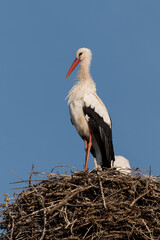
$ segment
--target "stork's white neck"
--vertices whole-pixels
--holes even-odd
[[[80,62],[80,67],[78,73],[78,80],[83,81],[88,81],[92,80],[90,73],[89,69],[90,71],[90,62],[89,62],[85,60],[84,60]]]

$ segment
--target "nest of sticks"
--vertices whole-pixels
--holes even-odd
[[[0,224],[1,234],[0,239],[21,240],[32,240],[75,239],[136,239],[152,239],[150,240],[160,239],[160,176],[153,177],[142,173],[139,170],[133,171],[131,175],[125,175],[113,169],[107,169],[102,172],[95,171],[88,173],[84,172],[80,173],[63,174],[53,173],[41,173],[33,172],[33,167],[31,173],[29,180],[23,182],[28,183],[24,190],[15,195],[12,199],[5,197],[5,202],[0,205],[1,213],[0,211],[1,219]],[[32,179],[39,176],[44,177],[34,183]]]

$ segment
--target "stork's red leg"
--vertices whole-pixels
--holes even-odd
[[[87,140],[85,139],[84,138],[85,148],[85,162],[87,157],[88,144]]]
[[[84,139],[85,145],[85,151],[87,151],[88,145],[87,141],[88,140]]]
[[[92,141],[91,132],[89,138],[89,143],[87,145],[87,149],[86,146],[86,141],[85,144],[86,153],[85,160],[85,168],[84,168],[86,172],[88,168],[88,164],[89,156],[92,144]]]

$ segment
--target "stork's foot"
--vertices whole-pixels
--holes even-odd
[[[97,171],[102,171],[102,167],[99,165],[97,165],[97,162],[95,157],[94,159],[94,163],[96,172]]]

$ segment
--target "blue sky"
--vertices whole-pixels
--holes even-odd
[[[84,144],[71,123],[67,103],[65,97],[72,86],[78,69],[76,69],[68,79],[64,80],[65,76],[75,57],[75,53],[79,47],[87,47],[91,49],[93,54],[91,69],[91,74],[96,83],[98,94],[105,104],[112,118],[114,147],[116,155],[122,155],[128,158],[132,167],[138,167],[143,170],[148,170],[151,165],[152,174],[160,174],[160,163],[159,159],[160,153],[160,110],[159,106],[160,100],[159,90],[160,86],[160,16],[159,12],[160,6],[160,1],[140,0],[130,1],[126,0],[118,1],[104,0],[99,2],[94,0],[46,1],[37,0],[29,1],[5,1],[0,1],[0,139],[0,159],[1,163],[0,174],[0,193],[14,193],[9,183],[20,180],[9,171],[11,170],[23,179],[27,179],[33,162],[37,171],[50,172],[53,167],[59,165],[59,161],[82,170],[84,163]],[[93,158],[90,157],[89,168],[93,168]]]

